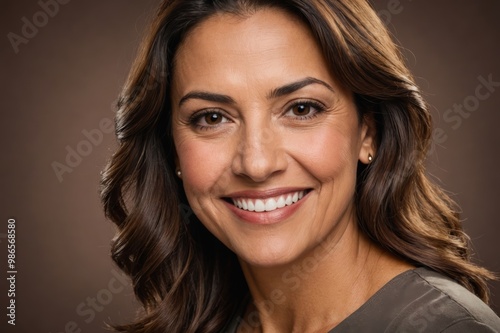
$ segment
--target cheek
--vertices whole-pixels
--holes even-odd
[[[318,180],[329,180],[343,172],[351,172],[355,175],[355,169],[357,165],[357,145],[355,139],[357,135],[348,129],[335,126],[322,126],[309,132],[291,136],[287,140],[290,144],[291,155]]]
[[[182,179],[185,191],[191,204],[196,204],[196,201],[201,201],[209,199],[205,195],[212,193],[221,193],[228,185],[227,169],[230,167],[230,163],[232,158],[230,153],[231,149],[226,142],[207,142],[190,138],[192,139],[179,140],[176,146],[179,162],[180,169],[182,170]]]
[[[230,180],[228,169],[232,159],[231,153],[232,149],[231,145],[228,141],[216,143],[210,142],[205,142],[192,137],[188,139],[176,141],[176,146],[179,163],[182,173],[182,183],[190,206],[194,213],[209,231],[230,248],[230,242],[217,216],[221,216],[220,208],[220,204],[214,204],[220,195],[226,192],[229,186]]]

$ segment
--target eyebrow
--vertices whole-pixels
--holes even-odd
[[[312,84],[319,84],[325,87],[334,92],[334,89],[330,85],[323,81],[312,77],[307,77],[298,81],[290,83],[272,90],[266,98],[271,99],[276,98],[290,94]],[[179,102],[179,107],[188,100],[191,99],[198,99],[220,103],[227,104],[235,104],[235,100],[231,97],[227,95],[220,94],[203,91],[193,91],[188,93],[181,98]]]
[[[275,89],[268,95],[268,98],[277,98],[286,95],[290,94],[312,84],[318,84],[322,85],[327,88],[333,92],[335,91],[330,85],[323,81],[312,77],[307,77],[303,79],[295,82],[285,85]]]
[[[227,104],[235,104],[235,101],[230,96],[219,94],[202,91],[192,91],[182,97],[179,102],[179,106],[180,106],[188,100],[191,99],[198,99]]]

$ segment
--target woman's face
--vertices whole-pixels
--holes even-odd
[[[177,52],[172,86],[173,134],[185,191],[191,207],[202,223],[220,240],[248,264],[258,266],[273,266],[290,263],[313,250],[327,237],[341,234],[348,224],[355,223],[353,201],[358,159],[367,164],[368,154],[372,152],[372,130],[358,118],[352,94],[342,88],[331,74],[319,48],[308,29],[294,17],[276,9],[264,9],[246,17],[223,14],[213,16],[196,27],[187,37]]]

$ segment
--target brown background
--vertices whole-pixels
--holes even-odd
[[[27,44],[21,44],[16,55],[7,37],[9,31],[21,35],[22,17],[30,19],[42,9],[36,0],[2,1],[0,18],[1,48],[1,130],[2,160],[1,164],[0,301],[1,314],[0,331],[5,332],[64,332],[68,322],[73,322],[84,332],[102,332],[104,322],[124,322],[134,311],[133,296],[129,287],[113,295],[89,323],[75,311],[79,304],[106,293],[115,268],[109,258],[109,244],[114,228],[103,218],[97,193],[99,173],[114,147],[114,135],[104,133],[102,142],[92,147],[92,152],[59,181],[50,165],[55,161],[65,164],[66,146],[76,148],[85,138],[81,131],[97,129],[102,119],[113,117],[112,105],[125,78],[142,33],[144,25],[158,0],[71,1],[60,8]],[[455,130],[443,117],[444,112],[474,93],[480,75],[500,81],[499,47],[500,38],[500,0],[426,1],[399,0],[399,5],[391,5],[397,0],[378,0],[374,2],[404,48],[404,53],[431,105],[437,127],[441,127],[447,137],[429,158],[430,171],[462,206],[465,227],[473,240],[477,260],[493,271],[500,272],[499,247],[500,228],[498,215],[500,179],[499,166],[500,87]],[[17,326],[6,329],[5,307],[7,303],[5,274],[7,218],[17,219]],[[500,283],[493,283],[494,309],[500,311]],[[121,288],[119,281],[113,288]]]

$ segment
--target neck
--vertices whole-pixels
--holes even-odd
[[[252,267],[242,262],[242,268],[249,286],[253,301],[248,308],[244,319],[240,327],[240,332],[325,332],[333,328],[362,305],[389,280],[412,267],[379,248],[359,231],[355,223],[349,223],[339,240],[327,238],[316,247],[293,262],[281,267]]]

